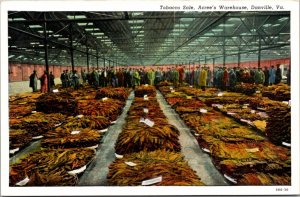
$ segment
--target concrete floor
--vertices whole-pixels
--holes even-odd
[[[119,134],[122,132],[122,128],[126,121],[125,120],[128,111],[134,98],[134,94],[132,91],[128,99],[121,115],[117,120],[115,124],[109,127],[108,132],[99,148],[96,153],[96,157],[87,168],[86,170],[80,178],[78,185],[83,186],[107,186],[107,175],[109,170],[108,168],[111,163],[115,160],[115,151],[114,147]]]
[[[201,150],[195,137],[191,133],[189,127],[187,127],[183,121],[179,116],[167,103],[160,92],[157,90],[157,99],[161,108],[168,119],[170,124],[174,125],[180,132],[179,141],[181,145],[181,151],[188,163],[190,167],[194,170],[201,180],[201,181],[207,185],[218,186],[223,186],[228,184],[222,174],[215,168],[209,155]]]

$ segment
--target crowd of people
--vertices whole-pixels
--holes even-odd
[[[60,78],[62,83],[62,88],[72,87],[77,90],[82,85],[88,84],[96,88],[101,87],[106,87],[110,86],[115,87],[123,87],[134,88],[137,86],[144,84],[155,85],[162,81],[168,81],[173,83],[176,87],[184,83],[205,90],[206,87],[215,87],[224,90],[234,87],[239,82],[260,84],[266,86],[280,83],[282,80],[282,72],[278,63],[276,70],[273,65],[269,70],[266,66],[264,69],[259,68],[240,68],[236,67],[232,68],[222,67],[215,67],[213,71],[208,66],[185,67],[180,65],[166,68],[161,67],[141,68],[124,68],[104,67],[98,69],[94,68],[89,72],[83,69],[81,70],[80,75],[76,70],[72,71],[64,70],[61,74]],[[51,71],[48,76],[46,70],[40,79],[41,81],[41,92],[48,92],[48,82],[47,77],[50,76],[50,88],[54,86],[54,77]],[[38,78],[35,70],[30,77],[30,85],[33,89],[33,93],[37,91],[37,82]],[[290,69],[288,69],[287,76],[287,82],[290,86]]]

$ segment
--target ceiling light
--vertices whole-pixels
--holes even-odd
[[[48,29],[47,33],[53,33],[53,31],[49,30]],[[40,30],[42,31],[37,31],[40,33],[44,33],[44,31]]]
[[[223,31],[223,29],[212,29],[213,32],[219,32]]]
[[[273,27],[280,26],[280,24],[273,24]]]
[[[42,28],[42,26],[38,25],[29,25],[30,28]]]
[[[263,27],[269,27],[273,24],[264,24]]]
[[[57,35],[53,35],[53,37],[61,37],[63,35],[55,34]]]
[[[219,27],[232,27],[236,24],[220,24]]]
[[[284,17],[277,20],[281,22],[289,19],[289,17]]]
[[[84,15],[74,15],[76,16],[71,15],[67,15],[67,18],[70,19],[83,19],[87,17]]]
[[[205,33],[204,35],[206,36],[213,35],[215,34],[211,33]]]
[[[58,40],[68,40],[68,38],[58,38]]]
[[[104,33],[102,32],[95,32],[97,33],[92,33],[92,35],[104,35]]]
[[[144,20],[129,20],[128,22],[129,24],[140,23],[144,23]]]
[[[101,29],[97,28],[87,28],[84,30],[89,31],[99,31]]]
[[[8,58],[10,59],[11,58],[15,56],[16,55],[10,55]]]
[[[90,26],[94,24],[90,22],[91,23],[77,23],[78,26]]]
[[[181,18],[180,21],[183,22],[190,22],[194,21],[194,18]]]
[[[129,28],[134,29],[139,29],[143,27],[141,26],[132,26]]]
[[[13,18],[12,21],[25,21],[27,19],[23,18]]]

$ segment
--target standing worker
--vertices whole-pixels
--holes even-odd
[[[256,85],[257,84],[264,84],[265,78],[264,72],[262,71],[260,67],[259,67],[257,71],[256,70],[254,77]]]
[[[55,85],[54,78],[55,78],[52,72],[50,72],[49,76],[50,88],[53,88]]]
[[[264,74],[265,77],[264,86],[268,86],[269,84],[269,71],[265,65]]]
[[[32,74],[31,74],[29,78],[30,78],[30,83],[29,88],[30,86],[33,90],[33,92],[37,92],[37,81],[38,79],[37,74],[35,69]]]
[[[269,71],[269,84],[272,85],[276,82],[275,81],[276,72],[273,65],[272,65],[270,70]]]
[[[277,67],[275,75],[275,84],[277,84],[281,82],[282,78],[282,72],[280,68],[280,64],[277,64]]]
[[[48,78],[47,71],[44,71],[44,73],[41,77],[40,79],[41,83],[41,92],[44,93],[48,92]]]
[[[134,90],[135,88],[135,87],[140,85],[140,78],[139,73],[136,68],[133,72],[132,79],[132,83]]]
[[[207,81],[207,73],[206,68],[203,67],[200,72],[199,83],[199,85],[204,92],[205,90],[205,89]]]

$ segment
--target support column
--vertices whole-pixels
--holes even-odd
[[[96,49],[96,61],[97,69],[99,69],[99,65],[98,60],[99,59],[98,52],[98,46]]]
[[[73,37],[72,35],[73,31],[72,27],[72,23],[70,23],[69,26],[69,31],[70,35],[69,33],[70,48],[71,62],[72,72],[74,72],[74,56],[73,41]]]
[[[226,63],[226,57],[225,54],[226,56],[225,49],[225,18],[223,18],[223,67],[225,67]]]
[[[240,49],[239,47],[238,58],[238,67],[240,67],[240,64],[241,60],[240,62],[241,58]]]
[[[259,69],[261,67],[260,63],[261,65],[261,39],[259,35],[259,44],[258,57],[258,67]]]
[[[45,19],[44,26],[44,43],[45,59],[45,63],[47,75],[48,91],[49,93],[50,91],[50,85],[49,72],[48,51],[48,44],[47,33],[47,29],[46,16],[44,12],[44,21]]]
[[[87,34],[86,37],[86,44],[85,42],[86,46],[86,54],[87,68],[89,72],[89,54],[88,41]]]

